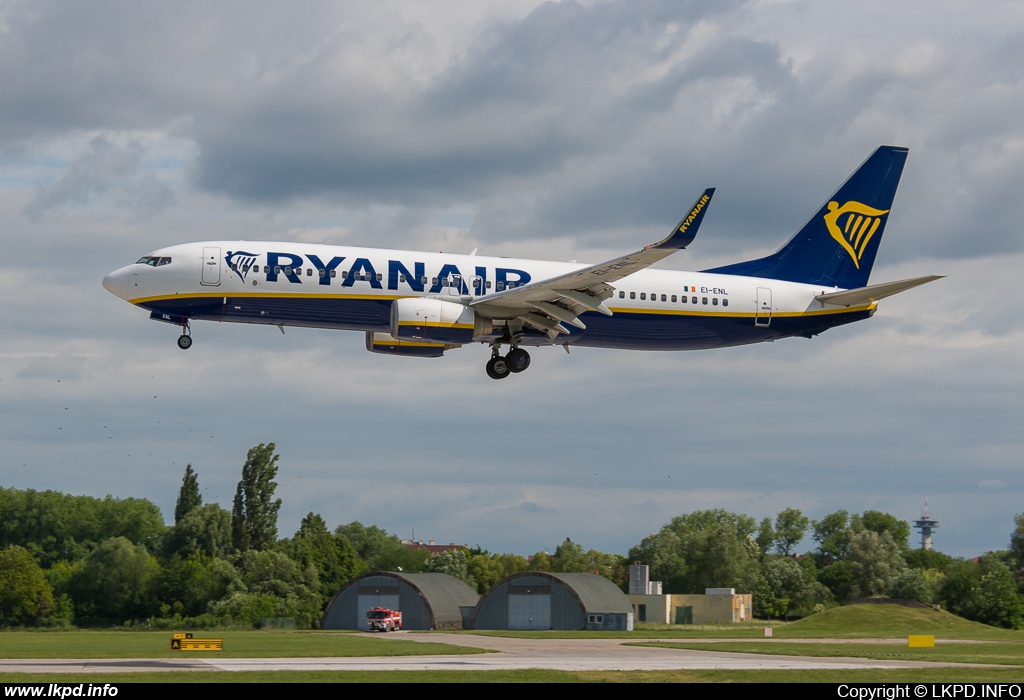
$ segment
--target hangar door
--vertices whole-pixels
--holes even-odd
[[[508,607],[508,613],[509,629],[531,629],[544,630],[551,629],[551,591],[550,586],[509,586]]]
[[[368,630],[367,612],[374,607],[384,607],[396,611],[400,610],[398,586],[360,586],[357,602],[357,616],[356,620],[357,630]]]

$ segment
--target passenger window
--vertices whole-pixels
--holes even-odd
[[[306,270],[307,277],[312,276],[312,268],[310,268]]]
[[[691,303],[696,304],[698,303],[698,300],[696,296],[692,296],[694,297],[691,297]]]
[[[281,273],[281,269],[280,266],[275,266],[274,268],[274,272],[275,274],[279,274]]]
[[[641,292],[640,295],[640,299],[642,300],[646,300],[646,293]]]
[[[287,275],[291,275],[292,273],[292,268],[287,266],[284,269],[284,273]]]
[[[503,290],[504,288],[505,283],[499,280],[496,284],[496,290],[499,291]]]
[[[319,270],[318,268],[318,276],[322,278],[326,276],[326,271],[324,268],[320,268]]]
[[[376,276],[377,281],[382,281],[382,273],[377,273]]]
[[[703,297],[702,299],[702,303],[703,305],[707,305],[708,303],[708,299],[707,297]]]
[[[486,288],[490,289],[491,287],[491,281],[487,281],[486,284]]]
[[[676,301],[677,303],[677,297],[676,295],[672,295],[671,298],[671,302],[675,303]]]
[[[428,283],[428,277],[424,276],[422,276],[421,279],[421,284],[425,284],[424,285]]]
[[[270,269],[268,265],[265,265],[264,268],[264,273],[269,273]]]
[[[716,297],[717,298],[712,298],[712,305],[718,306],[719,299]]]
[[[723,299],[722,301],[722,305],[725,307],[729,306],[728,305],[728,299]]]
[[[661,297],[661,301],[664,302],[667,300],[667,296],[664,294],[662,294]]]
[[[630,294],[630,299],[636,299],[636,293],[631,291]]]
[[[432,285],[436,285],[437,283],[437,278],[435,277],[433,277],[431,283]]]
[[[337,270],[331,270],[330,275],[332,278],[336,278],[337,274]]]
[[[343,279],[347,279],[349,273],[347,272],[349,271],[342,271],[342,277]]]
[[[442,287],[446,287],[449,286],[449,281],[447,278],[443,278],[441,281],[441,283]]]
[[[625,298],[625,292],[623,291],[619,291],[619,298],[621,299]]]
[[[399,277],[399,282],[403,282],[402,283],[406,282],[406,277],[404,274],[400,274]]]

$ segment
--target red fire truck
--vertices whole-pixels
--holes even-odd
[[[370,609],[367,613],[368,627],[369,631],[381,631],[386,632],[400,630],[402,626],[402,612],[378,606]]]

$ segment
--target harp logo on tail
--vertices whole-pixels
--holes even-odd
[[[835,200],[827,203],[828,212],[823,217],[831,236],[848,252],[858,269],[860,261],[869,242],[882,223],[882,217],[890,210],[879,210],[856,201],[849,201],[841,206]]]

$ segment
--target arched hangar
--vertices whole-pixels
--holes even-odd
[[[633,630],[633,609],[624,593],[611,581],[595,574],[582,573],[523,572],[503,578],[482,597],[474,610],[470,626],[474,629],[538,629],[569,630],[580,629],[603,630]]]
[[[421,573],[371,572],[359,576],[348,583],[329,602],[321,619],[321,629],[368,629],[366,614],[371,608],[379,606],[402,612],[402,630],[462,629],[464,616],[469,614],[479,599],[479,595],[466,583],[450,575],[438,573]]]

